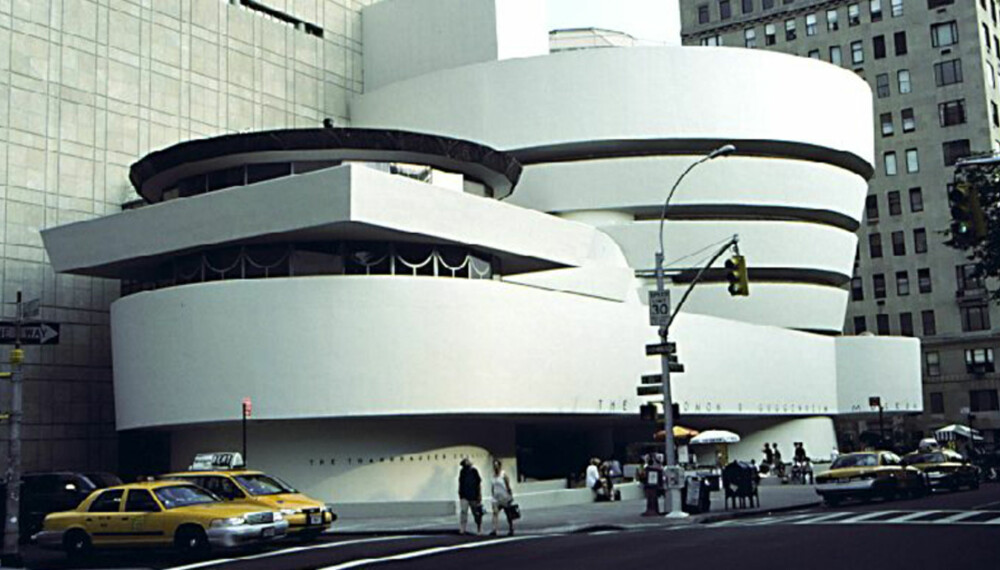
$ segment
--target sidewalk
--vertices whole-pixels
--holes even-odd
[[[764,483],[759,489],[761,508],[723,509],[723,492],[712,492],[711,511],[681,519],[670,519],[663,517],[642,517],[646,500],[629,500],[607,503],[594,503],[535,509],[522,509],[523,518],[515,524],[516,531],[531,534],[566,533],[605,529],[622,529],[681,524],[694,524],[762,514],[774,511],[783,511],[814,507],[821,503],[812,485],[784,485]],[[452,534],[458,531],[457,516],[436,516],[429,517],[352,518],[344,516],[335,523],[332,532],[338,534],[400,533],[405,534]],[[489,506],[483,522],[483,532],[488,533],[493,529]],[[500,520],[500,534],[505,533],[506,521],[501,513]],[[470,515],[470,530],[476,529]]]

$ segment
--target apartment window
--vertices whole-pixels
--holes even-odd
[[[877,22],[882,20],[882,9],[881,0],[870,0],[870,16],[872,22]]]
[[[926,230],[923,228],[917,228],[913,230],[914,248],[914,253],[926,253],[928,248],[927,243]]]
[[[899,17],[903,15],[903,0],[890,0],[891,14],[892,17]]]
[[[885,175],[889,176],[893,176],[897,174],[897,165],[896,154],[893,150],[889,152],[884,153],[883,158],[884,167]]]
[[[852,64],[860,64],[864,62],[864,57],[863,42],[859,41],[855,41],[850,43],[851,51]]]
[[[869,254],[870,258],[881,258],[883,254],[881,238],[880,233],[869,234]]]
[[[956,266],[956,276],[958,288],[960,292],[981,290],[985,288],[984,279],[980,274],[975,264],[963,264]]]
[[[910,292],[908,275],[908,271],[900,271],[896,273],[896,279],[897,295],[902,296],[908,296]]]
[[[919,162],[917,149],[907,149],[905,152],[906,163],[907,173],[914,173],[919,172]]]
[[[753,0],[742,0],[742,14],[748,14],[752,13],[754,9],[754,5]]]
[[[885,279],[883,274],[873,274],[873,292],[874,298],[879,299],[885,298],[886,294],[886,286]]]
[[[814,13],[810,13],[805,16],[806,32],[806,36],[813,36],[817,34],[817,15]]]
[[[774,45],[776,42],[776,28],[774,24],[766,24],[764,29],[765,33],[765,45]]]
[[[909,196],[911,212],[915,213],[923,211],[922,191],[920,187],[909,188]]]
[[[887,196],[888,198],[888,207],[890,215],[900,215],[902,211],[901,204],[900,191],[890,191]]]
[[[748,28],[744,30],[745,47],[750,48],[757,48],[756,36],[755,28]]]
[[[996,389],[984,389],[982,390],[969,390],[970,402],[970,411],[975,412],[995,411],[1000,410],[1000,401],[998,401],[998,394]],[[989,372],[993,372],[993,363],[991,358],[989,365]],[[992,349],[985,349],[990,352],[992,358]]]
[[[881,59],[885,57],[886,53],[886,46],[884,36],[879,35],[872,38],[873,48],[873,55],[874,59]]]
[[[794,41],[796,38],[796,21],[793,19],[789,19],[785,21],[785,37],[786,41]]]
[[[891,333],[889,325],[889,316],[885,314],[877,314],[876,317],[876,330],[877,334],[882,335],[888,335]]]
[[[698,8],[698,20],[699,24],[704,24],[710,22],[709,5],[699,5]]]
[[[922,269],[918,269],[917,276],[918,274],[918,289],[919,293],[932,293],[932,285],[930,273],[930,268],[924,268]]]
[[[808,52],[808,57],[812,59],[820,60],[821,58],[820,51],[817,49],[813,49]]]
[[[914,333],[912,313],[907,312],[899,314],[900,332],[901,336],[913,337]]]
[[[899,32],[895,32],[893,37],[894,39],[894,47],[896,56],[900,56],[904,55],[908,53],[908,49],[907,45],[906,34],[904,30]]]
[[[964,124],[966,121],[965,102],[963,98],[958,100],[946,101],[938,105],[939,113],[940,126],[945,127],[960,124]]]
[[[869,221],[874,221],[879,219],[879,213],[877,197],[876,195],[868,195],[866,198],[866,216]]]
[[[936,336],[936,324],[935,315],[933,310],[922,310],[921,316],[923,336]]]
[[[963,82],[962,74],[961,59],[955,59],[934,64],[935,81],[938,87]]]
[[[880,115],[881,133],[883,137],[888,137],[894,135],[894,129],[892,117],[892,113],[884,113]]]
[[[935,24],[932,24],[930,28],[932,44],[932,47],[943,47],[952,45],[958,43],[958,30],[957,21],[953,21]],[[989,43],[987,37],[987,44]]]
[[[907,69],[902,69],[897,72],[898,89],[899,93],[903,94],[911,92],[911,88],[910,73]]]
[[[891,235],[891,242],[894,256],[901,256],[906,254],[904,231],[894,231]]]
[[[860,24],[860,8],[859,4],[855,3],[848,5],[848,20],[849,26],[855,26]]]
[[[970,143],[968,139],[957,140],[944,142],[942,146],[945,166],[953,166],[959,158],[965,157],[971,154]]]
[[[940,358],[939,353],[935,351],[925,353],[924,357],[927,376],[936,376],[940,375]]]
[[[720,0],[719,7],[720,19],[725,20],[731,18],[732,14],[731,5],[729,0]]]
[[[990,103],[991,113],[991,119],[994,125],[995,126],[1000,127],[1000,116],[998,116],[998,108],[996,103],[991,101]]]
[[[878,98],[884,98],[890,96],[890,92],[889,79],[888,74],[883,73],[876,76],[876,92]]]
[[[863,333],[867,331],[867,326],[866,319],[863,315],[861,316],[855,316],[853,319],[854,327],[854,331],[856,335]]]
[[[829,49],[830,58],[830,62],[835,65],[842,65],[842,51],[840,46],[831,46]]]
[[[989,307],[985,304],[973,305],[960,307],[962,326],[962,331],[967,332],[990,330],[989,311]]]
[[[854,277],[851,281],[851,295],[852,301],[859,301],[864,300],[863,280],[859,277]]]
[[[912,108],[906,108],[901,110],[902,127],[903,133],[912,132],[915,130],[915,118],[914,113]]]
[[[838,13],[836,9],[826,10],[827,27],[829,31],[835,31],[839,29]]]
[[[975,349],[966,349],[964,352],[967,372],[972,373],[995,372],[994,357],[992,348],[977,348]],[[970,411],[981,411],[996,410],[996,390],[970,390]],[[992,407],[982,408],[976,408],[975,403],[977,393],[988,393],[992,391]],[[987,400],[991,399],[987,396]]]

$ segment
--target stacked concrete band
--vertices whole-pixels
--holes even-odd
[[[155,157],[184,156],[185,143],[146,158],[164,183],[152,205],[43,232],[48,252],[57,271],[134,280],[138,271],[239,248],[241,257],[269,248],[327,244],[343,264],[382,253],[399,258],[411,251],[454,251],[488,264],[489,272],[463,278],[398,268],[378,274],[331,270],[248,279],[245,272],[203,281],[169,278],[128,292],[111,306],[117,429],[169,433],[172,466],[183,469],[198,450],[235,448],[239,440],[239,403],[245,395],[254,399],[249,454],[252,466],[276,473],[312,495],[343,503],[402,501],[444,506],[454,499],[458,458],[469,455],[486,475],[491,457],[502,458],[511,477],[554,478],[583,468],[574,455],[610,456],[630,440],[649,439],[650,427],[639,423],[636,387],[641,375],[658,372],[658,360],[645,356],[643,346],[658,340],[644,306],[664,193],[685,167],[722,143],[736,144],[737,153],[694,170],[674,198],[665,229],[666,257],[672,268],[696,267],[710,248],[737,233],[751,268],[751,297],[729,298],[721,272],[710,272],[670,331],[686,369],[672,384],[686,426],[733,429],[744,438],[729,450],[730,458],[754,458],[765,440],[790,451],[797,440],[817,455],[837,445],[831,417],[858,409],[876,389],[892,414],[921,410],[918,341],[900,338],[840,337],[872,153],[870,89],[852,73],[789,56],[733,50],[644,47],[547,53],[543,21],[531,2],[388,0],[364,9],[365,91],[351,103],[351,127],[439,137],[447,145],[472,145],[515,158],[524,169],[512,193],[486,182],[477,161],[343,153],[343,140],[324,148],[288,148],[266,160],[302,163],[329,160],[330,164],[265,179],[249,177],[212,192],[171,193],[171,181],[262,162],[261,138],[309,135],[304,130],[226,136],[218,156],[189,152],[190,159],[164,167]],[[432,166],[430,177],[396,176],[386,161]],[[686,286],[682,275],[672,287],[676,299]]]

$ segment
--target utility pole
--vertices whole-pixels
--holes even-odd
[[[11,371],[7,374],[11,379],[12,393],[10,419],[8,464],[6,474],[7,493],[6,498],[6,516],[4,522],[3,554],[0,561],[4,566],[22,567],[23,563],[19,550],[19,522],[21,475],[21,425],[22,421],[23,385],[22,365],[24,354],[21,348],[21,331],[23,320],[22,292],[18,290],[16,297],[15,345],[10,354]]]

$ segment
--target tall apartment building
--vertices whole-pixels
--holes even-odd
[[[0,198],[3,204],[0,243],[3,318],[12,319],[16,292],[41,300],[41,319],[61,324],[59,344],[25,347],[24,469],[116,469],[119,444],[115,431],[108,307],[119,295],[119,281],[84,276],[56,275],[49,263],[38,231],[47,227],[105,216],[120,210],[124,202],[134,199],[128,178],[129,166],[151,151],[189,139],[240,131],[320,125],[326,116],[345,124],[349,97],[362,91],[360,9],[370,0],[53,0],[0,2]],[[125,455],[142,455],[125,432],[121,438]],[[9,384],[3,384],[0,410],[9,410]],[[0,437],[6,438],[6,426],[0,423]]]
[[[983,431],[988,445],[1000,443],[1000,411],[995,356],[1000,338],[1000,312],[989,300],[983,280],[975,276],[963,254],[943,244],[950,220],[947,192],[958,157],[1000,149],[997,72],[1000,67],[1000,30],[996,0],[681,0],[682,40],[686,45],[725,46],[770,50],[823,60],[856,73],[869,82],[874,100],[873,124],[878,172],[870,181],[865,218],[857,228],[859,248],[844,333],[916,336],[922,340],[924,413],[892,422],[897,438],[912,439],[951,422],[969,423]],[[862,409],[845,431],[879,430],[868,409]],[[809,105],[810,101],[789,101],[789,105]],[[819,116],[827,111],[818,107],[813,111]]]

